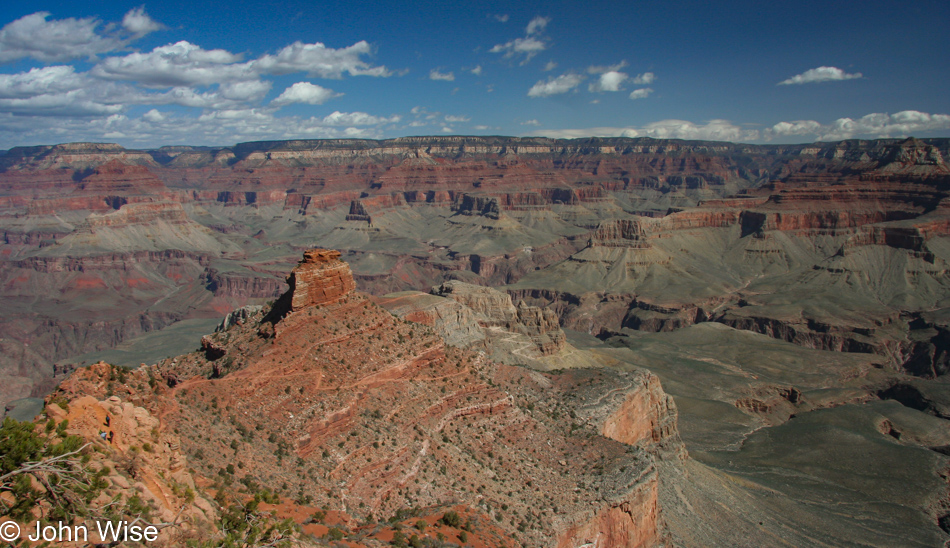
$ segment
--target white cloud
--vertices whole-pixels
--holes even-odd
[[[152,109],[142,115],[143,119],[149,122],[158,123],[166,120],[166,116],[157,110],[156,109]]]
[[[283,91],[280,95],[271,102],[271,105],[279,107],[296,103],[302,103],[314,105],[322,104],[330,99],[343,95],[332,90],[307,82],[297,82]]]
[[[481,131],[487,130],[491,129],[491,127],[486,125],[475,125],[477,126],[473,126],[473,129]]]
[[[207,50],[186,41],[181,41],[174,44],[158,47],[147,53],[134,53],[124,56],[110,57],[100,62],[91,71],[95,77],[118,80],[133,80],[142,85],[156,87],[187,86],[208,86],[216,83],[258,80],[261,74],[272,74],[279,75],[300,72],[306,73],[312,77],[341,78],[344,73],[355,75],[388,76],[389,72],[383,67],[372,67],[359,57],[370,52],[367,42],[359,42],[347,48],[337,49],[327,48],[321,43],[307,44],[297,42],[284,48],[275,55],[266,55],[254,61],[242,62],[242,56],[221,49]]]
[[[749,142],[782,140],[788,141],[787,137],[808,137],[796,141],[835,141],[860,137],[872,139],[894,137],[903,137],[924,132],[950,130],[950,114],[932,114],[915,111],[902,111],[894,114],[872,113],[857,119],[840,118],[828,124],[822,124],[814,120],[783,121],[763,130],[743,128],[726,120],[717,119],[701,124],[675,119],[663,120],[638,127],[603,127],[536,131],[531,133],[557,138],[608,137],[650,137],[660,139],[708,140],[738,142]]]
[[[544,41],[533,37],[517,38],[504,44],[496,45],[488,51],[492,53],[504,53],[504,58],[511,58],[520,55],[524,56],[522,64],[526,63],[536,55],[548,47]]]
[[[441,131],[445,133],[449,133],[453,132],[453,130],[452,128],[447,126],[443,126],[441,129]]]
[[[72,18],[57,20],[46,20],[52,15],[48,12],[38,12],[20,18],[4,26],[0,31],[0,62],[7,62],[28,57],[44,62],[59,62],[82,57],[93,58],[98,55],[124,47],[125,43],[118,36],[102,36],[96,31],[101,24],[99,19],[92,17],[78,19]]]
[[[219,85],[216,89],[201,93],[187,86],[176,86],[162,93],[148,93],[141,89],[125,83],[112,82],[94,78],[87,73],[77,73],[72,66],[54,66],[32,69],[28,72],[8,75],[0,75],[0,112],[7,112],[22,116],[91,116],[115,114],[125,111],[129,106],[146,104],[161,105],[173,104],[199,108],[235,108],[245,103],[261,100],[270,89],[272,83],[262,81],[232,82]]]
[[[391,72],[383,66],[373,66],[362,60],[362,56],[372,54],[372,48],[365,40],[348,47],[339,49],[328,48],[321,43],[306,44],[298,41],[283,48],[275,55],[266,55],[253,62],[253,68],[261,73],[278,75],[302,72],[311,77],[338,79],[345,73],[355,76],[361,75],[383,77],[391,76]]]
[[[636,85],[648,85],[653,83],[656,79],[655,74],[651,72],[647,72],[642,74],[639,74],[630,81]]]
[[[130,86],[95,80],[84,73],[77,73],[72,66],[53,66],[41,68],[35,68],[25,73],[9,74],[0,74],[0,111],[21,116],[102,116],[122,112],[128,104],[138,104],[147,100],[147,96]]]
[[[837,81],[862,78],[862,73],[856,73],[850,74],[836,67],[824,66],[808,70],[801,74],[796,75],[781,82],[777,85],[790,85],[797,84],[814,83],[830,81]]]
[[[717,119],[711,120],[705,124],[700,125],[687,121],[673,119],[651,123],[637,130],[628,130],[624,136],[646,136],[661,139],[679,139],[729,141],[735,142],[757,140],[760,133],[756,130],[747,130],[733,124],[726,120]]]
[[[601,74],[609,72],[615,72],[627,66],[628,64],[624,59],[621,62],[614,65],[604,66],[591,65],[587,69],[588,74]]]
[[[323,124],[329,126],[366,126],[400,122],[400,116],[382,117],[374,116],[364,112],[343,113],[336,111],[322,119]]]
[[[429,79],[439,81],[454,81],[455,77],[453,72],[443,73],[436,69],[432,69],[429,74]]]
[[[550,21],[550,18],[538,16],[531,20],[526,28],[526,36],[523,38],[518,38],[502,44],[497,44],[488,51],[491,53],[502,53],[504,58],[509,59],[518,56],[523,56],[521,63],[523,66],[535,56],[549,47],[542,34],[546,26]]]
[[[546,71],[550,71],[556,68],[559,65],[554,61],[552,60],[545,64],[544,68],[541,70]]]
[[[145,11],[144,6],[140,6],[139,8],[135,8],[126,13],[122,21],[122,26],[136,37],[140,37],[153,32],[163,29],[163,25],[153,20]]]
[[[521,125],[532,126],[539,126],[542,124],[536,119],[532,119],[521,123]]]
[[[25,73],[9,74],[0,74],[0,98],[28,98],[36,95],[70,91],[80,89],[84,86],[89,84],[88,78],[76,72],[72,66],[51,66],[40,68],[34,68]]]
[[[450,123],[467,122],[471,120],[471,118],[466,116],[461,115],[457,116],[450,115],[446,115],[444,118],[445,121]]]
[[[530,35],[533,34],[537,34],[543,32],[546,26],[551,20],[549,17],[535,16],[529,23],[526,28],[526,34]]]
[[[615,71],[609,71],[599,75],[598,81],[592,82],[589,86],[589,91],[594,92],[617,92],[621,90],[621,85],[628,77],[628,75],[624,73]]]
[[[557,138],[610,137],[649,137],[662,139],[710,140],[740,142],[754,141],[759,139],[759,132],[755,130],[746,130],[725,120],[711,120],[705,124],[699,125],[689,121],[669,119],[656,122],[640,127],[600,127],[581,129],[541,130],[536,134]]]
[[[649,96],[653,92],[653,88],[643,88],[632,91],[628,97],[633,100],[645,98]]]
[[[770,130],[774,135],[780,136],[801,135],[816,135],[822,133],[822,126],[819,122],[810,120],[801,120],[789,122],[780,122],[774,125]]]
[[[871,138],[902,137],[929,131],[950,130],[950,114],[931,114],[909,110],[892,114],[882,113],[872,113],[857,119],[847,118],[840,118],[829,124],[824,125],[812,120],[802,120],[791,122],[781,122],[764,131],[766,139],[779,138],[787,136],[814,136],[817,140],[828,141],[848,139],[860,136]]]
[[[481,75],[483,70],[481,65],[479,65],[469,71],[474,75],[479,76]]]
[[[331,138],[343,136],[344,132],[338,129],[322,127],[317,119],[275,118],[262,113],[252,117],[248,114],[217,117],[172,116],[166,112],[164,120],[156,122],[153,115],[131,118],[118,114],[96,118],[65,118],[22,116],[0,113],[0,147],[4,148],[21,145],[76,141],[120,141],[126,147],[148,147],[180,143],[184,144],[211,145],[244,141],[286,138]],[[373,127],[364,131],[370,138],[381,133]]]
[[[181,41],[174,44],[158,47],[147,53],[134,53],[124,56],[108,57],[91,69],[91,74],[99,78],[118,80],[133,80],[144,86],[157,87],[188,86],[206,86],[222,82],[257,80],[258,75],[248,63],[239,63],[241,56],[220,49],[207,50],[186,41]]]
[[[584,77],[576,74],[568,73],[546,81],[541,80],[531,87],[527,94],[530,97],[547,97],[553,95],[566,93],[576,88],[584,79]]]
[[[509,15],[507,14],[497,14],[493,16],[496,20],[500,22],[505,23],[509,20]]]
[[[173,104],[190,107],[208,109],[232,109],[245,107],[248,102],[255,102],[261,100],[271,88],[271,82],[253,81],[221,84],[215,91],[200,92],[188,87],[175,87],[163,93],[143,96],[140,102],[155,104]]]

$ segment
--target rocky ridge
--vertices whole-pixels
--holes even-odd
[[[204,351],[175,358],[132,373],[133,377],[161,379],[155,390],[143,390],[133,381],[112,388],[161,416],[164,423],[180,432],[183,448],[203,474],[211,475],[227,461],[240,463],[232,479],[287,486],[284,492],[361,517],[382,518],[407,507],[463,504],[495,518],[501,529],[524,546],[573,546],[605,537],[620,546],[652,546],[663,538],[654,455],[681,447],[675,428],[675,408],[647,372],[615,373],[603,370],[575,370],[554,375],[496,363],[479,354],[450,347],[426,325],[399,320],[352,289],[311,302],[315,286],[352,287],[332,252],[308,251],[292,275],[308,281],[292,285],[287,302],[310,302],[283,315],[247,312],[241,321],[207,338]],[[95,393],[104,386],[69,381],[58,394],[70,398],[74,389]],[[96,379],[96,371],[85,370],[76,377]]]

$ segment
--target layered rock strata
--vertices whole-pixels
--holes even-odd
[[[129,382],[111,387],[119,397],[156,412],[179,432],[185,450],[200,471],[211,474],[226,461],[240,463],[233,473],[244,481],[288,482],[322,506],[380,520],[409,505],[465,504],[499,517],[498,525],[524,545],[554,547],[607,539],[616,546],[653,546],[662,541],[654,461],[657,445],[671,442],[676,433],[665,429],[675,410],[638,401],[660,400],[658,384],[647,375],[585,370],[554,375],[495,363],[478,353],[452,348],[428,326],[398,319],[357,292],[344,292],[329,300],[323,291],[312,297],[313,287],[338,286],[342,276],[335,253],[313,249],[295,270],[307,283],[292,283],[287,299],[306,304],[289,311],[271,328],[265,310],[240,312],[230,327],[207,337],[206,351],[185,355],[130,373]],[[93,394],[104,391],[104,382],[64,385]],[[527,316],[509,302],[503,308],[512,322]],[[451,308],[439,304],[425,310],[448,320]],[[470,312],[459,315],[458,325],[471,325]],[[144,389],[144,378],[160,379],[152,390]],[[463,309],[456,301],[429,295],[433,298]],[[491,294],[482,303],[507,302]]]

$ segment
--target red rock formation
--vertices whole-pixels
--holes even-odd
[[[601,435],[629,445],[646,445],[669,446],[678,451],[681,447],[677,426],[677,411],[672,398],[662,390],[659,379],[651,373],[643,377],[636,390],[628,392],[620,405],[606,418],[601,429]]]
[[[556,548],[596,548],[600,547],[623,548],[647,548],[657,545],[660,537],[657,524],[659,512],[657,475],[655,469],[650,469],[632,483],[637,487],[620,500],[610,502],[598,511],[587,521],[574,524],[558,537]]]
[[[311,306],[337,302],[355,289],[355,283],[349,266],[339,259],[341,253],[333,250],[317,249],[305,251],[303,259],[293,270],[287,280],[290,287],[291,301],[291,311],[297,311]]]

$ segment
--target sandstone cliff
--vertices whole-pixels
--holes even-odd
[[[646,375],[582,371],[553,375],[492,362],[483,355],[449,346],[427,325],[400,320],[351,289],[348,267],[332,251],[310,250],[294,270],[285,302],[300,303],[271,324],[265,310],[248,309],[225,322],[223,330],[207,336],[204,351],[174,358],[135,372],[126,383],[107,383],[97,368],[75,374],[59,393],[78,391],[96,394],[111,386],[118,397],[151,410],[179,432],[183,449],[197,470],[208,475],[235,460],[234,479],[287,485],[284,491],[339,511],[379,520],[411,505],[436,506],[460,503],[496,519],[503,532],[527,546],[565,546],[599,537],[620,546],[654,546],[662,537],[653,463],[658,446],[675,438],[658,384]],[[501,293],[482,296],[479,314],[451,299],[428,295],[435,303],[426,308],[404,308],[417,317],[488,331],[501,326],[554,330],[557,322],[538,310],[515,306]],[[501,303],[506,324],[489,318],[495,303]],[[140,382],[147,378],[154,380],[150,389]],[[478,325],[477,316],[494,325]]]

